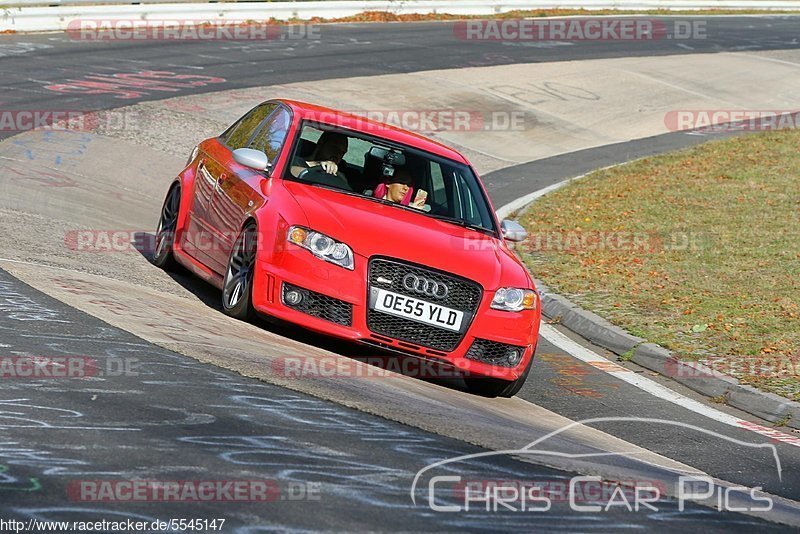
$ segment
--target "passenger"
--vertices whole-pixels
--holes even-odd
[[[385,182],[378,185],[373,193],[373,197],[391,201],[402,205],[409,206],[419,209],[424,209],[427,193],[423,190],[419,190],[416,197],[412,203],[414,189],[412,186],[413,180],[409,171],[405,168],[396,168],[392,177],[386,177]]]
[[[297,156],[293,158],[291,170],[292,175],[296,177],[305,169],[321,166],[324,171],[333,175],[337,175],[341,161],[348,149],[348,140],[347,136],[335,132],[325,131],[320,136],[315,149],[311,155],[309,161]]]

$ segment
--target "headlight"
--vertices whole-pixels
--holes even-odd
[[[350,270],[354,269],[353,253],[350,247],[323,234],[300,226],[293,226],[289,228],[286,240],[308,250],[317,257]]]
[[[506,311],[520,311],[528,309],[536,309],[538,297],[535,291],[527,289],[511,288],[501,288],[496,291],[490,308]]]

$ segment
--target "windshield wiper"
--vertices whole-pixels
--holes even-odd
[[[482,226],[477,225],[470,223],[466,220],[448,216],[442,215],[432,214],[428,213],[428,216],[447,222],[461,226],[465,228],[487,234],[496,237],[496,233],[493,231]]]

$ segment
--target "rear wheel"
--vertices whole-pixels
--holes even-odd
[[[509,398],[514,396],[520,391],[527,379],[533,364],[533,358],[531,358],[523,372],[518,379],[511,381],[501,380],[487,377],[481,378],[464,378],[468,391],[471,393],[488,397],[504,397]]]
[[[175,184],[170,189],[164,202],[155,236],[153,257],[152,261],[157,266],[167,271],[175,270],[178,266],[173,253],[173,248],[179,212],[181,193],[181,188],[179,184]]]
[[[252,289],[255,266],[257,239],[257,229],[255,223],[249,223],[239,234],[230,254],[225,276],[223,282],[222,300],[223,310],[227,315],[244,320],[248,320],[254,317],[255,312],[252,306]]]

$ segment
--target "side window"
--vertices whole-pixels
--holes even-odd
[[[476,203],[473,197],[472,191],[462,182],[459,187],[463,193],[464,197],[462,204],[464,208],[464,219],[473,224],[481,224],[481,219],[476,209]]]
[[[281,148],[285,140],[290,124],[290,114],[285,108],[278,108],[267,120],[249,144],[248,148],[262,151],[267,155],[270,162],[274,162],[277,158]]]
[[[363,167],[364,163],[365,155],[369,150],[373,143],[353,137],[348,139],[348,152],[343,156],[343,160],[349,164],[358,167],[359,169]]]
[[[431,162],[432,191],[430,192],[432,201],[437,204],[442,205],[446,204],[446,191],[441,166],[435,162]]]
[[[277,103],[265,103],[257,106],[250,111],[238,121],[222,135],[222,140],[232,150],[245,147],[248,141],[261,123],[277,107]]]
[[[483,195],[477,181],[473,179],[469,179],[469,175],[465,174],[466,169],[462,171],[451,167],[447,172],[453,173],[461,203],[460,216],[469,223],[489,228],[493,227],[491,212],[487,203],[483,201]]]

